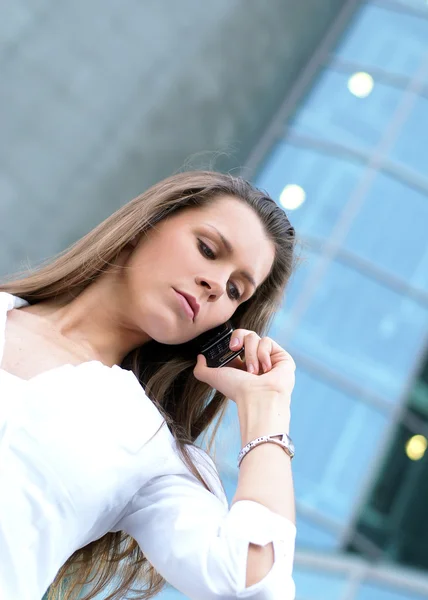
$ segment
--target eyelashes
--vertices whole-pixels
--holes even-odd
[[[198,239],[199,247],[204,255],[208,258],[212,260],[216,259],[216,255],[207,244],[205,244],[202,240]]]
[[[208,245],[198,238],[198,245],[201,252],[207,259],[211,260],[215,260],[217,256]],[[228,293],[229,297],[235,300],[239,300],[241,297],[239,290],[235,284],[232,284],[232,289],[235,290],[232,295]]]

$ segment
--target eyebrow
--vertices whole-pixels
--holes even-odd
[[[208,223],[204,224],[208,226],[216,231],[220,238],[228,254],[233,254],[234,250],[230,242],[215,226]],[[242,270],[238,272],[242,276],[255,288],[257,288],[256,282],[252,276],[247,270]]]

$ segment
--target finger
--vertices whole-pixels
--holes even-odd
[[[291,366],[295,372],[296,368],[296,364],[292,356],[288,352],[284,350],[284,352],[286,356],[287,361],[291,364]]]
[[[283,362],[291,363],[292,368],[296,368],[295,362],[292,356],[281,346],[273,338],[269,338],[272,345],[270,355],[270,360],[273,367],[278,361]]]
[[[245,362],[239,355],[229,362],[228,362],[226,366],[235,368],[246,371],[246,367]]]
[[[193,374],[199,373],[204,369],[208,369],[207,364],[206,357],[202,354],[198,354],[196,364],[193,370]]]
[[[250,334],[254,334],[257,335],[254,331],[241,328],[238,328],[232,331],[231,337],[230,344],[234,344],[232,343],[237,340],[238,342],[239,343],[235,346],[237,347],[233,346],[235,349],[239,347],[239,345],[243,345],[245,336]]]
[[[197,356],[197,364],[199,364],[206,367],[207,365],[207,363],[205,355],[201,353],[200,352]]]
[[[236,330],[232,332],[231,339],[230,338],[229,347],[233,350],[237,350],[242,347],[243,344],[244,334],[241,333],[242,330]]]
[[[270,358],[272,351],[273,346],[271,338],[267,337],[260,338],[260,340],[257,353],[260,364],[264,374],[272,368],[271,358]]]
[[[258,349],[260,338],[255,332],[250,332],[249,334],[245,335],[244,339],[245,357],[246,366],[249,373],[258,374],[260,366],[258,356]]]
[[[198,354],[196,364],[193,370],[193,374],[196,379],[205,383],[208,383],[211,387],[215,387],[215,383],[216,373],[218,369],[209,367],[207,365],[206,357],[202,354]]]

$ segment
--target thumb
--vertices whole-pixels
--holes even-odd
[[[206,357],[202,354],[198,354],[197,357],[197,361],[193,371],[195,377],[197,373],[201,374],[201,371],[207,367]]]
[[[207,365],[206,357],[202,354],[201,353],[197,355],[197,364],[206,367]]]

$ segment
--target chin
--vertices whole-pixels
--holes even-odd
[[[168,319],[165,315],[164,319],[157,316],[150,319],[150,321],[144,329],[149,337],[159,343],[167,345],[177,345],[185,343],[197,336],[183,326],[183,323],[179,323],[177,319]]]

